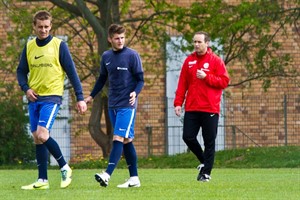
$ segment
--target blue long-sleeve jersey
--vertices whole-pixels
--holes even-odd
[[[124,48],[118,51],[109,50],[103,53],[102,58],[100,64],[100,75],[90,95],[94,98],[97,94],[97,93],[101,91],[105,84],[108,78],[109,83],[109,87],[108,102],[110,108],[125,108],[136,107],[137,102],[133,105],[130,105],[129,101],[131,92],[135,91],[137,95],[140,93],[144,85],[144,74],[140,57],[138,53],[134,50],[125,46]]]
[[[68,48],[65,42],[61,41],[59,48],[59,61],[63,69],[67,75],[74,89],[77,100],[77,101],[81,101],[84,100],[81,83],[80,82],[78,75],[76,71],[75,65],[73,61]],[[20,62],[17,69],[17,78],[20,86],[22,90],[26,93],[27,90],[30,89],[28,82],[29,67],[27,57],[27,49],[25,44],[21,57]],[[62,96],[57,96],[51,95],[53,96],[38,96],[38,101],[43,101],[52,102],[56,103],[61,104],[62,100]],[[42,40],[40,40],[37,38],[35,39],[38,46],[44,46],[48,44],[52,39],[53,38],[50,34],[46,39]]]

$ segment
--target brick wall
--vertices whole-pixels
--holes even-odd
[[[151,142],[151,154],[157,155],[161,155],[165,153],[165,140],[166,136],[165,125],[166,115],[165,92],[166,78],[164,72],[164,62],[161,58],[161,52],[151,52],[154,59],[153,66],[144,66],[148,68],[151,67],[161,69],[161,73],[149,71],[145,71],[145,77],[146,81],[145,86],[140,96],[140,99],[137,116],[136,131],[136,138],[135,143],[137,147],[137,151],[140,156],[145,156],[149,155],[149,145]],[[281,137],[282,130],[275,134],[271,128],[274,124],[265,120],[259,122],[262,126],[255,124],[262,116],[262,112],[266,111],[265,115],[269,115],[263,119],[271,118],[277,119],[271,116],[275,113],[268,113],[268,101],[263,102],[257,107],[239,113],[240,105],[245,105],[249,108],[253,105],[257,105],[256,101],[250,98],[246,100],[244,97],[249,95],[254,96],[265,96],[277,98],[277,96],[286,94],[295,95],[299,93],[298,84],[288,79],[283,79],[274,81],[272,86],[266,93],[262,90],[260,81],[253,81],[250,87],[230,87],[225,90],[233,96],[241,98],[228,98],[227,101],[230,105],[225,109],[227,113],[234,112],[231,116],[226,119],[226,123],[232,125],[243,125],[242,119],[248,122],[254,122],[246,127],[242,126],[244,131],[258,141],[262,141],[262,145],[272,145],[271,141]],[[72,160],[75,161],[100,157],[102,154],[100,149],[93,140],[90,135],[87,128],[90,112],[83,116],[77,115],[71,101],[71,113],[72,117],[71,136],[71,152]],[[284,41],[284,45],[281,51],[285,53],[290,53],[294,59],[293,65],[289,67],[297,68],[300,64],[299,47],[300,49],[300,37],[296,30],[289,29],[286,36],[278,36],[278,40]],[[7,9],[0,9],[0,38],[5,40],[6,36],[6,31],[10,29],[12,25],[7,18]],[[241,69],[243,64],[241,63],[232,63],[226,67],[236,73],[231,77],[232,82],[236,82],[243,73]],[[82,58],[86,53],[83,46],[78,47],[76,37],[70,46],[70,52],[81,52]],[[84,95],[87,96],[91,90],[95,80],[90,80],[83,81]],[[151,51],[151,49],[144,49],[136,43],[132,47],[137,50],[140,54]],[[189,0],[173,0],[172,2],[184,5],[188,5],[195,1]],[[0,52],[1,57],[5,57],[5,52],[3,47],[10,44],[4,42]],[[54,34],[67,34],[65,29],[62,27]],[[34,7],[42,4],[40,3],[27,3],[23,5],[30,5]],[[149,127],[152,127],[152,138],[149,137]],[[292,122],[296,120],[291,116],[288,120]],[[48,3],[42,3],[46,7],[51,5]],[[298,104],[294,104],[291,108],[297,108]],[[240,1],[228,1],[235,4]],[[140,1],[136,0],[132,2],[140,3]],[[16,75],[13,74],[12,81]]]
[[[226,124],[236,126],[262,146],[273,146],[289,144],[292,145],[300,145],[300,134],[298,134],[299,124],[299,118],[300,114],[298,109],[299,105],[299,78],[296,79],[292,78],[279,78],[272,80],[272,86],[266,93],[261,86],[261,81],[251,81],[251,87],[230,87],[226,89],[233,96],[227,98],[226,115]],[[282,42],[283,45],[278,53],[289,53],[293,59],[293,62],[286,68],[295,69],[299,72],[300,56],[300,33],[293,29],[289,28],[287,32],[277,34],[276,40]],[[233,63],[227,67],[227,68],[240,73],[235,73],[235,76],[231,76],[232,82],[237,82],[239,78],[244,74],[241,71],[242,63]],[[284,108],[284,101],[285,95],[287,98],[287,108]],[[233,131],[228,129],[227,133],[231,133]],[[285,134],[291,135],[286,138]]]

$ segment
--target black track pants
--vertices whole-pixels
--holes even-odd
[[[219,116],[218,114],[202,112],[185,112],[184,118],[183,133],[183,139],[186,144],[190,150],[194,153],[200,162],[204,164],[203,173],[210,175],[211,171],[213,167],[215,152],[215,141],[217,134]],[[202,135],[204,143],[204,151],[197,139],[198,134],[201,126],[202,130]]]

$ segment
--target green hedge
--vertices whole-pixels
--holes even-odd
[[[23,102],[22,97],[22,93],[13,94],[13,90],[12,86],[8,85],[2,85],[2,89],[3,89],[0,93],[0,165],[13,164],[17,163],[19,164],[28,163],[34,161],[35,157],[35,148],[32,137],[28,131],[28,125],[27,106]]]

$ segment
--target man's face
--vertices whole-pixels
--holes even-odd
[[[196,34],[193,38],[194,49],[195,51],[198,55],[204,55],[206,53],[208,45],[209,42],[205,42],[205,36],[202,34]]]
[[[112,49],[116,51],[119,50],[123,49],[125,42],[125,33],[121,33],[123,34],[114,34],[113,37],[109,37],[108,39],[112,46]]]
[[[52,25],[50,20],[37,20],[35,25],[33,25],[33,28],[38,39],[42,40],[47,38],[49,36]]]

